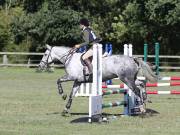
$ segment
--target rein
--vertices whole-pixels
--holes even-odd
[[[69,59],[71,59],[74,53],[76,53],[77,49],[75,48],[70,49],[68,52],[66,52],[68,53],[61,57],[61,59],[59,61],[65,57],[66,57],[65,60],[65,62],[63,64],[65,65]]]

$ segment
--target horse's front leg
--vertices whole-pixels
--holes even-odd
[[[62,96],[63,100],[66,100],[67,96],[67,94],[64,94],[63,87],[62,89],[62,84],[61,83],[63,82],[72,81],[72,80],[67,74],[57,80],[58,89],[58,93]]]
[[[62,115],[64,116],[69,113],[70,108],[72,104],[73,98],[78,90],[81,84],[80,82],[74,81],[73,87],[70,93],[69,98],[66,105],[64,111],[63,109]]]

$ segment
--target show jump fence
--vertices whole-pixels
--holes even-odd
[[[135,105],[137,102],[135,101],[137,101],[134,94],[133,93],[130,89],[112,90],[102,90],[102,45],[96,44],[94,45],[93,46],[93,80],[92,87],[88,87],[93,89],[89,90],[90,92],[91,90],[91,94],[89,94],[89,122],[91,122],[93,117],[102,114],[102,109],[105,108],[120,106],[124,106],[124,110],[123,114],[126,115],[131,115],[134,111]],[[109,103],[103,104],[103,100],[102,96],[104,95],[117,94],[121,94],[119,93],[124,93],[124,100],[122,101],[111,102]],[[87,90],[86,88],[85,86],[85,90]]]
[[[88,87],[89,89],[87,92],[87,89],[86,84],[81,85],[86,87],[84,88],[88,94],[87,94],[89,97],[89,120],[87,121],[91,122],[93,117],[102,114],[102,109],[105,108],[120,106],[123,106],[124,108],[123,114],[126,115],[131,115],[136,113],[140,110],[138,110],[139,105],[138,101],[140,101],[139,97],[135,96],[135,95],[125,84],[125,88],[124,89],[114,90],[102,90],[102,45],[98,44],[94,44],[93,47],[93,82],[91,85],[91,87]],[[103,95],[119,94],[122,93],[124,94],[124,100],[120,101],[113,102],[107,103],[103,103]],[[88,93],[90,92],[91,90],[91,93]],[[90,86],[90,83],[89,85]]]
[[[126,89],[127,86],[123,84],[121,85],[112,85],[102,86],[102,53],[100,53],[96,52],[96,48],[93,47],[94,52],[93,53],[93,58],[94,56],[93,63],[93,80],[92,94],[89,94],[89,122],[91,122],[93,116],[100,114],[102,114],[102,109],[112,107],[124,105],[124,114],[130,115],[132,114],[136,104],[134,101],[136,101],[135,95],[132,95],[132,91],[129,89],[128,88]],[[111,102],[107,104],[102,104],[102,95],[121,94],[119,93],[124,93],[125,96],[124,101],[121,101]],[[153,83],[155,84],[148,83],[147,82],[146,87],[150,87],[169,86],[179,86],[180,84],[180,82],[171,82],[169,83]],[[148,94],[180,94],[180,91],[176,91],[175,90],[171,91],[147,91]],[[125,49],[124,52],[125,55],[129,55],[131,58],[132,54],[132,45],[125,45],[125,48],[128,48],[128,50]],[[167,77],[163,78],[163,77],[160,79],[169,80],[179,80],[179,77]],[[102,90],[102,88],[119,88],[116,90]],[[97,57],[95,54],[96,53],[99,55]],[[119,89],[122,87],[124,87],[124,89]],[[86,92],[87,92],[86,86],[85,88]],[[97,64],[101,64],[101,66],[99,65]],[[98,80],[97,78],[98,76]]]
[[[180,77],[178,76],[174,76],[170,77],[159,77],[158,79],[162,81],[172,81],[172,82],[162,83],[146,83],[146,87],[160,87],[164,86],[168,87],[173,86],[180,86]],[[146,93],[149,94],[154,94],[158,95],[165,94],[169,94],[176,95],[180,94],[180,91],[175,90],[167,91],[156,91],[158,90],[153,91],[147,90]],[[156,74],[159,75],[159,43],[156,43],[155,46],[155,63],[158,68],[157,70],[156,68]],[[115,86],[111,85],[103,86],[101,87],[112,88],[116,88],[114,87],[119,88],[117,87],[121,88],[126,87],[122,84],[118,85],[120,86],[117,85]],[[145,54],[144,52],[145,56],[145,61],[147,61],[147,44],[145,44],[144,48]],[[129,49],[127,52],[129,51],[129,54],[132,55],[132,47],[129,48],[131,49],[127,48],[128,49]],[[146,80],[146,78],[141,77],[137,78],[141,80]],[[173,81],[178,81],[176,82]],[[126,46],[124,47],[126,48]]]

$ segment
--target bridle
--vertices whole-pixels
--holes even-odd
[[[48,65],[52,63],[53,62],[49,63],[48,62],[49,56],[51,59],[52,60],[51,52],[53,47],[51,47],[50,51],[49,49],[50,52],[49,53],[46,61],[41,60],[40,62],[41,64],[41,62],[45,64],[43,65],[47,65],[48,68]]]
[[[63,55],[58,61],[62,62],[60,61],[64,58],[65,58],[64,63],[62,63],[63,65],[68,64],[66,63],[70,60],[68,59],[71,59],[73,55],[77,50],[76,48],[73,48],[71,49],[67,52],[64,54]],[[48,68],[49,64],[51,64],[53,61],[50,63],[48,63],[49,56],[50,57],[52,61],[52,55],[51,57],[52,48],[54,47],[51,47],[49,51],[50,51],[47,57],[47,60],[45,61],[41,60],[40,63],[44,63],[44,66],[45,64]],[[39,67],[40,67],[40,66],[39,65]]]

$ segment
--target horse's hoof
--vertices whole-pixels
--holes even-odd
[[[61,114],[62,116],[66,116],[66,117],[70,116],[70,114],[68,110],[66,109],[65,108]]]
[[[142,105],[139,107],[140,111],[141,114],[145,114],[146,112],[146,110],[145,105]]]
[[[63,100],[66,100],[67,96],[67,94],[64,94],[62,97]]]

